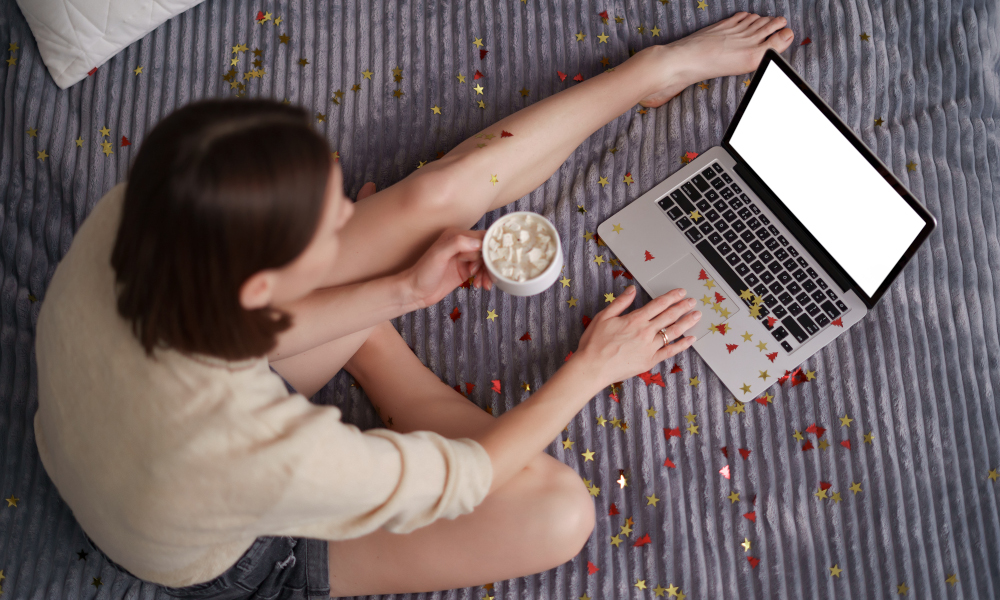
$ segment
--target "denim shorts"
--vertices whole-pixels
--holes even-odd
[[[188,599],[238,600],[324,600],[330,597],[328,554],[328,541],[308,538],[262,536],[257,538],[247,551],[226,571],[212,580],[184,587],[158,586],[170,597]],[[102,553],[92,540],[86,536],[94,550],[102,555],[105,560],[116,569],[130,576],[136,577]]]

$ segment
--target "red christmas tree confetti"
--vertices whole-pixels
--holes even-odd
[[[664,461],[664,466],[671,468],[676,468],[676,465],[668,458]]]
[[[616,278],[624,273],[624,270],[612,270],[612,273],[613,279],[617,279]]]
[[[559,77],[561,81],[565,81],[567,74],[557,70],[557,74]]]
[[[831,320],[831,324],[839,327],[843,327],[843,325],[842,318],[838,317],[838,318],[832,321]]]
[[[778,352],[776,351],[766,355],[767,358],[773,363],[777,356],[778,356]]]
[[[803,446],[801,450],[806,451],[813,449],[814,447],[811,441],[812,440],[808,440]]]
[[[848,449],[851,449],[851,444],[850,440],[845,440],[841,441],[841,443],[842,446]]]
[[[640,547],[651,543],[650,535],[647,533],[642,537],[636,540],[632,547]]]
[[[501,393],[501,381],[499,380],[491,380],[491,384],[492,384],[491,390],[497,393]]]
[[[681,163],[688,164],[698,156],[698,153],[694,152],[686,152],[681,158]]]
[[[751,454],[751,450],[743,448],[740,448],[739,451],[740,454],[744,460],[747,460],[750,454]]]
[[[480,49],[480,56],[481,60],[485,59],[486,55],[488,54],[488,50],[484,49]]]
[[[676,437],[681,438],[680,428],[678,427],[672,429],[664,428],[665,439],[669,439],[671,437]]]
[[[755,398],[755,402],[765,406],[768,404],[768,400],[766,396],[762,397]]]
[[[263,11],[258,11],[258,12],[255,18],[256,21],[259,21],[263,20],[265,16]]]
[[[645,252],[645,261],[653,260],[655,258],[647,249]]]
[[[818,426],[814,423],[805,429],[806,432],[815,434],[818,437],[822,437],[826,430],[825,428]]]
[[[752,568],[756,567],[759,563],[761,561],[757,558],[751,556],[747,556],[748,560]]]
[[[610,504],[609,512],[609,516],[613,516],[619,514],[620,514],[618,509],[617,508],[615,503]]]
[[[572,78],[576,81],[583,81],[584,79],[584,78],[581,73],[578,73],[577,75]]]
[[[725,335],[728,329],[727,330],[727,326],[724,322],[723,324],[719,324],[715,326],[715,328],[720,334]]]
[[[773,327],[777,320],[776,318],[772,316],[768,316],[767,319],[769,328]]]
[[[605,10],[598,14],[602,19],[606,21],[609,17],[607,10]]]
[[[511,137],[514,135],[504,130],[502,130],[501,134],[501,138],[507,137]]]
[[[519,339],[521,341],[531,341],[531,337],[530,332],[526,332],[526,333],[522,335]]]
[[[708,275],[704,269],[701,269],[698,278],[700,280],[708,280],[709,276]]]
[[[729,478],[730,480],[730,469],[728,464],[721,468],[719,472],[722,476],[728,480]]]
[[[626,279],[631,281],[632,280],[634,279],[633,275],[627,270],[623,273],[623,275]]]
[[[728,451],[726,446],[725,446],[721,448],[721,452],[727,459],[728,457]]]
[[[811,38],[807,37],[800,43],[800,46],[809,44],[810,42],[811,44]]]
[[[474,80],[477,80],[485,76],[478,70],[477,70],[473,76]]]
[[[471,394],[475,386],[475,384],[467,382],[465,384],[466,392],[467,394]]]
[[[462,288],[467,289],[471,289],[472,285],[471,286],[473,279],[474,281],[474,276],[468,279],[459,286]]]
[[[127,137],[123,135],[122,138],[121,143],[121,147],[130,146],[131,144]]]
[[[565,356],[564,362],[568,362],[568,360],[572,357],[573,353],[573,351],[570,351],[566,357]]]
[[[650,385],[655,384],[665,388],[665,384],[662,378],[662,373],[653,374],[649,371],[637,375],[645,382],[646,385]]]
[[[726,298],[722,296],[719,292],[715,292],[715,297],[716,303],[720,303],[726,300]]]
[[[609,394],[609,398],[613,400],[617,403],[620,403],[620,400],[617,394],[613,392]]]
[[[588,574],[593,574],[595,573],[600,569],[590,561],[588,561],[587,566],[588,570]]]
[[[87,72],[88,76],[91,76],[96,73],[97,69],[97,67],[93,67],[90,71]]]
[[[592,320],[589,316],[585,315],[583,315],[581,319],[584,328],[586,328],[592,321]]]
[[[678,373],[682,371],[682,368],[678,365],[680,364],[675,364],[673,368],[672,368],[670,372],[671,374]]]
[[[750,511],[752,512],[745,513],[743,516],[752,522],[755,522],[755,511]]]
[[[726,347],[729,353],[731,354],[734,350],[738,348],[738,344],[726,344]]]
[[[449,316],[453,322],[457,321],[460,317],[461,316],[461,312],[459,311],[458,307],[454,307],[452,312],[451,312]]]
[[[832,486],[832,484],[828,482],[820,481],[819,484],[820,489],[825,490],[829,490]]]

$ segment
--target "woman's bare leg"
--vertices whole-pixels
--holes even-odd
[[[328,542],[331,597],[430,591],[472,586],[544,571],[572,559],[589,539],[595,522],[594,502],[577,472],[544,452],[507,483],[493,492],[473,512],[453,519],[442,519],[403,536],[380,530],[359,538]],[[365,344],[346,365],[381,414],[383,421],[395,431],[431,430],[450,438],[471,437],[489,427],[494,418],[451,388],[424,367],[388,322],[375,327]]]

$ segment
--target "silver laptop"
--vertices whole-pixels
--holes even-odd
[[[767,400],[766,389],[794,374],[794,384],[808,376],[795,368],[860,320],[874,306],[935,226],[936,220],[778,54],[770,49],[765,55],[720,145],[710,149],[598,226],[599,235],[643,289],[653,298],[679,286],[696,299],[703,318],[687,334],[697,337],[694,347],[738,401]]]

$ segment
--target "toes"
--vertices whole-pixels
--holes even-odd
[[[754,14],[749,14],[737,23],[739,29],[745,29],[752,28],[754,23],[760,19],[760,15]]]
[[[766,37],[777,31],[786,25],[787,25],[787,21],[784,17],[778,16],[780,17],[770,18],[765,22],[760,22],[756,31],[762,37]]]
[[[790,28],[785,28],[770,36],[767,40],[767,44],[777,52],[781,53],[790,46],[794,38],[794,34]]]
[[[743,11],[734,14],[727,20],[734,24],[738,23],[748,16],[750,13]]]

